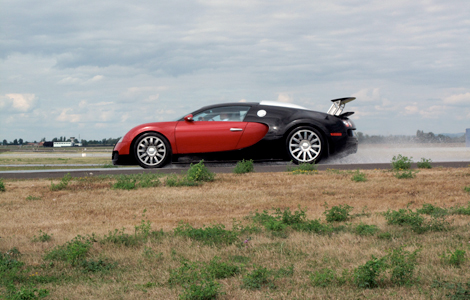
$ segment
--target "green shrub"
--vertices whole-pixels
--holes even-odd
[[[412,160],[412,156],[411,158],[409,158],[400,154],[398,156],[394,156],[391,161],[392,169],[396,171],[402,170],[406,170],[411,169]]]
[[[0,192],[5,192],[6,190],[5,186],[3,182],[3,180],[4,179],[0,178]]]
[[[31,201],[39,200],[43,199],[41,197],[37,197],[29,195],[29,196],[26,197],[26,200]]]
[[[276,287],[271,277],[271,271],[266,268],[262,267],[257,267],[255,266],[253,271],[243,276],[242,281],[242,288],[255,290],[253,289],[260,289],[266,287],[270,288],[274,288]]]
[[[356,234],[363,236],[373,235],[379,231],[378,227],[375,225],[371,225],[363,224],[361,223],[356,226],[354,231],[355,231]]]
[[[191,164],[186,176],[189,181],[202,182],[209,182],[214,180],[215,178],[215,174],[209,171],[209,170],[204,164],[202,159],[199,163],[195,164]]]
[[[220,292],[219,291],[223,285],[211,279],[201,281],[200,283],[194,283],[184,288],[184,294],[180,295],[180,299],[187,300],[205,300],[216,299]]]
[[[254,169],[253,160],[247,160],[247,161],[243,159],[242,161],[237,162],[237,163],[233,171],[234,173],[239,174],[246,174],[244,173],[254,172]]]
[[[311,282],[313,286],[324,287],[332,286],[336,284],[337,280],[336,271],[333,270],[328,268],[323,268],[322,270],[316,271],[312,274],[309,277]]]
[[[391,272],[391,282],[399,286],[412,284],[413,279],[413,275],[415,268],[417,264],[416,260],[418,252],[422,249],[418,249],[412,252],[407,251],[403,250],[403,246],[399,248],[392,250],[389,256]]]
[[[357,182],[363,182],[367,181],[367,179],[365,173],[360,172],[359,170],[359,169],[355,171],[357,172],[354,172],[352,177],[351,180]]]
[[[159,186],[161,183],[159,179],[160,175],[159,174],[145,173],[140,174],[122,175],[117,177],[117,181],[113,184],[112,189],[118,189],[131,190],[136,189],[140,187],[142,188],[155,187]]]
[[[108,271],[114,269],[117,265],[117,263],[110,263],[101,259],[100,259],[96,261],[94,260],[83,260],[79,263],[82,268],[82,272],[87,273],[91,273]]]
[[[93,237],[85,237],[78,235],[77,237],[63,245],[56,246],[56,247],[46,253],[44,259],[49,260],[54,260],[63,261],[68,263],[74,266],[78,265],[82,260],[84,260],[90,249],[92,248],[94,239]]]
[[[378,234],[377,237],[377,238],[385,240],[391,240],[393,236],[392,235],[390,232],[382,232]]]
[[[321,223],[319,219],[315,219],[317,220],[309,220],[303,223],[293,225],[292,228],[297,231],[301,231],[306,232],[320,234],[330,234],[334,232],[342,230],[343,228],[342,226],[338,227],[333,227],[333,226],[329,224],[325,224]]]
[[[198,186],[202,183],[198,182],[189,180],[188,177],[184,176],[182,177],[178,177],[176,174],[172,174],[167,177],[165,183],[166,186],[171,187],[191,186]]]
[[[399,209],[398,211],[388,210],[389,211],[383,213],[386,219],[388,224],[393,225],[401,225],[399,226],[407,225],[411,226],[414,228],[421,227],[424,221],[424,217],[421,216],[418,212],[414,212],[410,209]]]
[[[452,207],[451,206],[450,211],[452,214],[469,215],[470,215],[470,201],[467,205],[467,207],[463,206],[458,206]]]
[[[470,193],[470,186],[466,186],[465,188],[464,186],[464,191],[468,193]]]
[[[394,176],[398,179],[410,179],[414,178],[418,171],[409,170],[405,170],[399,171],[401,170],[396,170],[394,174]]]
[[[35,234],[31,242],[46,242],[51,240],[52,238],[52,234],[50,235],[44,232],[41,231],[43,230],[39,230],[39,235],[37,238]]]
[[[431,162],[433,161],[430,159],[421,158],[421,161],[417,162],[417,167],[421,169],[431,169],[432,167]]]
[[[386,261],[387,257],[386,256],[379,259],[372,256],[372,259],[368,261],[364,264],[355,269],[353,273],[353,280],[354,284],[360,288],[374,288],[378,286],[381,281],[382,281],[380,277],[381,273],[385,270],[387,266]]]
[[[190,225],[186,223],[186,224],[181,223],[174,230],[175,235],[183,236],[191,239],[197,241],[201,242],[208,245],[221,245],[223,244],[228,245],[232,244],[238,240],[238,233],[234,231],[226,230],[224,225],[220,224],[216,224],[212,226],[200,228],[194,228]]]
[[[295,166],[288,167],[288,172],[290,172],[293,174],[314,174],[318,173],[317,166],[315,163],[300,163],[299,165]]]
[[[39,289],[34,287],[26,286],[22,286],[18,291],[14,285],[10,285],[8,288],[8,296],[4,299],[13,300],[36,300],[47,297],[49,295],[49,291],[46,289]]]
[[[325,201],[324,208],[325,206],[325,212],[323,213],[326,217],[326,221],[329,222],[337,222],[346,221],[350,216],[349,214],[352,210],[354,208],[346,204],[344,205],[334,206],[330,209],[328,209],[328,205]]]
[[[447,231],[449,228],[449,223],[444,219],[445,215],[431,215],[431,219],[427,220],[418,212],[414,212],[409,209],[401,209],[397,211],[392,211],[388,210],[387,212],[383,213],[386,219],[388,224],[395,225],[405,226],[406,225],[410,226],[413,231],[420,234],[429,231]]]
[[[448,214],[449,213],[447,209],[442,208],[433,206],[434,205],[430,204],[424,203],[426,204],[423,204],[421,209],[419,209],[415,210],[419,213],[424,214],[435,216],[444,216]]]
[[[72,178],[70,174],[71,173],[67,173],[61,180],[58,184],[53,184],[51,181],[51,188],[50,186],[51,191],[55,191],[62,190],[66,188],[67,188],[68,184],[72,179]]]
[[[460,268],[463,263],[464,263],[466,259],[465,258],[466,251],[461,249],[457,249],[453,252],[449,250],[448,249],[447,253],[444,252],[441,256],[442,261],[447,264]]]

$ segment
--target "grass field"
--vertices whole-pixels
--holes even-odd
[[[349,172],[334,170],[291,173],[217,174],[214,181],[195,186],[169,187],[164,175],[153,179],[154,187],[139,187],[136,177],[124,179],[136,183],[134,189],[111,188],[123,177],[96,177],[53,180],[0,181],[0,213],[1,217],[0,236],[0,294],[7,299],[164,299],[455,299],[468,299],[470,292],[469,252],[470,240],[470,168],[454,169],[421,169],[408,179],[398,179],[394,172],[379,170]]]

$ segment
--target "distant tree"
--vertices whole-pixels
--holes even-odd
[[[58,142],[58,138],[56,137],[52,139],[52,142]]]
[[[18,141],[18,142],[21,146],[23,144],[23,140],[21,137]]]
[[[88,141],[83,139],[82,138],[81,142],[83,146],[88,146]]]
[[[39,141],[41,142],[45,142],[46,140],[46,138],[44,137]]]
[[[15,139],[14,138],[13,145],[18,145],[18,141],[19,140]]]
[[[6,139],[3,140],[3,145],[8,145],[8,143]]]

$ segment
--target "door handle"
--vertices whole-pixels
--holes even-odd
[[[243,131],[243,129],[241,128],[230,128],[230,131],[234,132],[239,131]]]

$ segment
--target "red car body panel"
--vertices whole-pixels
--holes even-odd
[[[227,151],[236,149],[238,143],[242,135],[247,123],[243,122],[213,121],[196,121],[192,122],[184,121],[179,121],[176,127],[175,133],[177,149],[179,154],[190,153],[197,153],[212,152]],[[231,128],[235,128],[242,129],[239,131],[231,131]]]
[[[130,154],[130,150],[132,142],[137,136],[143,133],[148,132],[157,132],[165,136],[168,140],[171,146],[173,153],[176,151],[176,147],[175,134],[174,134],[177,121],[169,122],[149,123],[140,125],[135,127],[128,132],[123,138],[122,142],[116,145],[116,149],[121,155],[125,155]]]
[[[259,123],[255,123],[249,122],[245,128],[245,129],[241,138],[237,145],[236,149],[240,149],[248,147],[253,145],[257,143],[265,136],[269,129],[267,125]]]
[[[215,121],[198,121],[194,122],[182,121],[176,121],[174,122],[148,123],[133,128],[124,136],[122,142],[118,143],[115,148],[121,155],[127,155],[131,153],[131,146],[134,139],[141,134],[147,132],[157,132],[165,136],[168,140],[171,146],[173,154],[180,154],[199,153],[229,151],[248,147],[260,141],[268,131],[268,126],[258,123]]]

